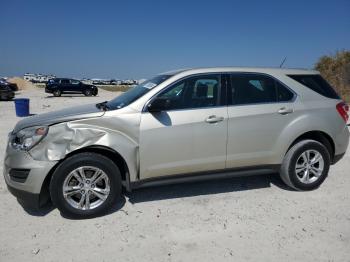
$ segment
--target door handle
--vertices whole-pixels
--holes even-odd
[[[291,108],[289,108],[283,107],[279,109],[278,112],[278,113],[282,115],[286,115],[292,113],[293,113],[293,109]]]
[[[205,122],[210,123],[215,123],[220,122],[224,120],[224,117],[218,117],[214,115],[212,115],[205,119]]]

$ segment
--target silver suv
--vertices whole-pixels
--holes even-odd
[[[295,190],[311,190],[320,186],[327,176],[330,166],[342,158],[348,146],[349,132],[346,125],[349,108],[318,72],[305,69],[233,68],[209,68],[173,71],[161,74],[135,87],[112,100],[96,104],[77,107],[30,117],[18,122],[10,135],[5,160],[4,176],[10,191],[26,205],[39,206],[50,198],[63,214],[76,217],[90,217],[100,215],[110,209],[122,192],[122,186],[128,191],[141,187],[160,184],[252,174],[278,172],[285,183]]]

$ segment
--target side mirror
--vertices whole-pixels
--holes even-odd
[[[152,101],[152,102],[148,104],[148,111],[152,113],[164,111],[168,110],[170,105],[170,100],[166,98],[157,98]]]

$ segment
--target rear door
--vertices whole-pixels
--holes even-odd
[[[283,130],[293,119],[294,106],[293,102],[295,97],[294,93],[280,82],[270,76],[264,74],[242,73],[231,74],[230,86],[228,89],[228,130],[227,159],[226,168],[232,168],[250,166],[264,165],[273,162],[274,151],[275,142]]]
[[[226,154],[227,130],[227,106],[221,97],[225,92],[221,74],[208,74],[188,77],[172,85],[157,95],[157,97],[165,98],[169,100],[169,110],[157,113],[143,112],[141,117],[140,138],[140,178],[143,179],[147,178],[183,174],[204,171],[216,170],[225,168]]]
[[[69,92],[70,90],[70,83],[69,79],[62,79],[60,80],[60,84],[59,86],[62,92]]]

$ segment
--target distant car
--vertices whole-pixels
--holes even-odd
[[[85,95],[86,96],[92,96],[92,95],[96,96],[98,93],[98,89],[97,87],[93,85],[85,84],[82,82],[78,80],[65,78],[53,78],[55,79],[50,79],[46,85],[45,90],[46,93],[51,93],[55,96],[58,97],[62,95],[60,94],[67,93],[81,93]]]
[[[2,78],[0,78],[0,84],[1,86],[5,86],[5,85],[9,87],[10,87],[11,90],[15,92],[18,91],[18,87],[17,84],[8,82],[6,79]]]
[[[10,100],[14,98],[15,94],[13,90],[11,89],[10,85],[6,84],[3,84],[1,81],[0,84],[0,100]]]

